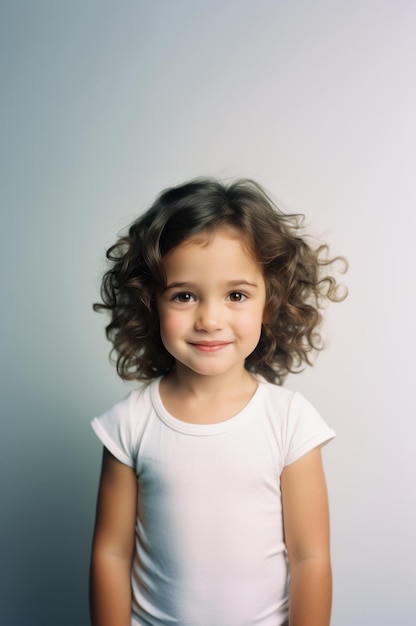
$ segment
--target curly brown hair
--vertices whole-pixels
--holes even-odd
[[[112,342],[118,374],[125,380],[149,380],[168,373],[176,366],[173,357],[167,352],[160,338],[156,296],[164,289],[166,282],[163,266],[163,256],[192,236],[213,232],[222,226],[229,226],[238,231],[261,266],[266,284],[266,317],[257,347],[247,358],[245,364],[247,369],[262,376],[268,381],[281,384],[289,372],[298,372],[305,363],[312,364],[311,355],[322,349],[321,336],[317,330],[322,318],[321,311],[327,301],[340,301],[344,298],[334,277],[326,269],[340,258],[347,265],[343,257],[329,258],[327,245],[311,246],[301,234],[303,215],[282,213],[257,182],[247,179],[238,180],[229,185],[210,178],[200,178],[162,192],[150,209],[130,225],[127,235],[121,237],[106,253],[111,266],[104,275],[101,290],[102,303],[94,303],[94,311],[108,310],[112,319],[106,327],[107,338]]]

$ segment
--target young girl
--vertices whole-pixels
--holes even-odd
[[[91,566],[91,613],[93,626],[282,626],[329,626],[331,601],[328,506],[320,447],[335,435],[305,398],[280,386],[287,373],[299,369],[320,346],[316,329],[321,317],[319,310],[326,300],[340,301],[335,280],[321,271],[331,263],[324,245],[314,250],[300,235],[300,216],[281,214],[257,183],[244,179],[227,186],[213,179],[200,179],[163,192],[152,206],[106,254],[112,265],[103,278],[102,301],[94,309],[111,311],[111,320],[106,329],[117,354],[117,369],[122,379],[143,381],[140,387],[92,423],[104,447]]]

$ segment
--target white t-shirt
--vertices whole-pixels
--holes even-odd
[[[334,433],[311,405],[301,395],[261,380],[254,395],[242,411],[226,421],[205,425],[192,424],[176,419],[165,410],[159,394],[159,378],[130,395],[91,423],[102,444],[122,463],[135,468],[138,480],[138,493],[135,555],[132,568],[132,626],[281,626],[287,619],[287,560],[283,534],[280,477],[283,468],[333,437]]]

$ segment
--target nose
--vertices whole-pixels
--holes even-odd
[[[209,301],[211,302],[203,302],[199,305],[195,322],[195,329],[199,331],[214,332],[212,331],[220,330],[224,327],[225,319],[223,307],[220,303]]]

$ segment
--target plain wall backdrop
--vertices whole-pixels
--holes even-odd
[[[145,209],[162,189],[198,175],[256,178],[286,210],[305,213],[311,232],[349,259],[348,300],[327,310],[326,347],[313,368],[289,379],[287,385],[301,389],[339,435],[324,451],[331,500],[334,585],[333,626],[411,626],[416,623],[415,401],[414,364],[415,341],[416,5],[412,0],[289,1],[269,0],[119,0],[17,0],[0,4],[1,268],[1,549],[0,622],[5,626],[87,626],[88,567],[101,449],[90,428],[90,420],[128,392],[109,363],[104,331],[105,317],[92,313],[91,304],[97,299],[105,251],[120,230]]]

